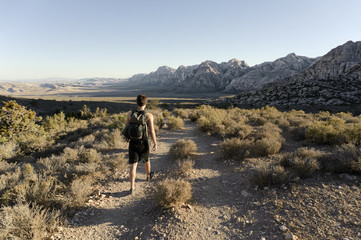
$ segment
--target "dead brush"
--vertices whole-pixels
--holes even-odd
[[[190,183],[184,180],[180,180],[180,179],[177,180],[168,178],[158,183],[155,188],[155,199],[158,203],[161,206],[165,208],[176,207],[177,207],[190,200],[192,196],[192,188]]]
[[[321,165],[320,164],[320,158],[321,158],[326,154],[322,152],[314,149],[315,148],[309,148],[303,147],[305,148],[300,148],[295,152],[287,155],[281,160],[281,164],[286,167],[289,167],[295,171],[297,175],[301,178],[305,178],[309,177],[315,172],[319,170],[320,170]]]
[[[57,226],[59,226],[63,221],[60,215],[59,211],[48,211],[36,206],[31,208],[28,204],[18,204],[13,206],[7,206],[0,209],[0,239],[44,239],[50,236],[47,234],[54,232]]]
[[[178,159],[176,165],[176,171],[177,175],[186,175],[190,173],[193,169],[195,162],[195,161],[190,159],[186,159],[182,160]]]
[[[264,162],[260,162],[259,164],[255,166],[254,170],[255,170],[253,177],[253,180],[257,185],[262,186],[267,186],[272,185],[283,184],[289,182],[290,178],[288,173],[284,168],[283,166],[277,165],[273,165],[269,163]]]
[[[168,128],[171,130],[182,130],[184,126],[184,122],[182,118],[178,117],[169,117],[168,120]]]
[[[171,155],[175,157],[177,159],[184,159],[189,157],[197,151],[197,147],[194,141],[190,140],[181,139],[179,140],[171,146],[169,151]]]
[[[67,194],[66,205],[70,207],[74,207],[81,206],[86,202],[89,196],[92,192],[92,189],[93,179],[89,177],[84,176],[84,177],[75,178],[71,183],[68,189]]]
[[[347,144],[336,147],[333,152],[324,156],[321,160],[323,168],[328,171],[339,173],[361,174],[361,148],[353,144]]]

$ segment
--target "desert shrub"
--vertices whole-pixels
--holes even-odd
[[[123,143],[124,142],[120,129],[115,129],[110,132],[105,132],[107,133],[103,134],[102,140],[105,144],[102,145],[106,145],[102,148],[104,149],[109,148],[115,148],[120,147]]]
[[[188,174],[191,170],[192,172],[195,163],[194,160],[189,159],[181,160],[178,159],[177,161],[177,165],[176,169],[177,174],[182,175]]]
[[[67,199],[68,197],[67,205],[71,207],[74,207],[83,205],[87,200],[89,196],[92,192],[92,186],[93,182],[91,178],[87,177],[78,177],[80,178],[75,178],[71,183],[67,193]]]
[[[331,153],[327,155],[322,158],[322,165],[326,171],[338,172],[339,173],[344,173],[361,174],[361,148],[356,146],[353,144],[347,144],[345,145],[337,146],[335,150]]]
[[[169,117],[168,120],[168,128],[172,130],[179,130],[183,129],[184,125],[184,124],[183,120],[179,117]]]
[[[80,147],[79,150],[79,161],[83,163],[91,163],[95,162],[95,163],[100,161],[101,160],[101,156],[95,149]]]
[[[94,134],[91,134],[87,135],[79,139],[76,143],[77,146],[82,147],[88,147],[88,148],[92,147],[96,140],[96,138]]]
[[[187,119],[189,118],[189,114],[190,110],[188,109],[177,108],[172,111],[177,115],[177,116],[182,118],[183,119]]]
[[[171,116],[171,112],[169,112],[169,111],[165,109],[165,111],[164,109],[162,113],[164,118],[169,118]]]
[[[361,146],[361,123],[358,123],[354,124],[349,124],[346,129],[345,131],[348,139],[349,144],[350,143],[352,143],[359,146],[360,144]]]
[[[159,104],[159,100],[157,99],[153,99],[149,101],[147,105],[147,108],[151,110],[153,109],[157,109]]]
[[[20,204],[10,207],[4,207],[0,209],[0,239],[44,239],[49,236],[48,233],[54,232],[56,227],[62,222],[59,211],[47,211],[38,207],[31,207],[26,204]]]
[[[195,142],[191,140],[179,139],[181,140],[179,140],[171,146],[169,151],[171,155],[172,155],[177,159],[181,159],[190,157],[193,154],[197,151],[197,148]]]
[[[109,161],[110,167],[112,171],[119,170],[123,170],[127,169],[128,162],[123,153],[113,156]]]
[[[165,120],[162,114],[160,114],[154,117],[154,123],[155,131],[157,132],[164,127],[165,123]]]
[[[237,159],[242,160],[250,154],[250,147],[252,143],[252,140],[244,139],[242,140],[238,138],[232,138],[230,139],[226,139],[220,144],[220,148],[222,156],[228,159]]]
[[[305,178],[310,177],[313,173],[320,169],[320,158],[324,156],[324,153],[313,148],[309,148],[303,147],[305,148],[300,148],[296,150],[297,151],[293,153],[285,156],[282,160],[281,164],[284,166],[289,166],[293,169],[294,169],[298,177]]]
[[[259,129],[255,134],[255,141],[253,145],[251,147],[251,154],[255,156],[265,156],[274,154],[278,152],[281,148],[285,140],[281,135],[282,130],[274,124],[270,123],[267,123],[262,126]]]
[[[15,141],[8,141],[10,142],[0,143],[0,160],[4,159],[8,159],[13,157],[17,155],[19,146]]]
[[[190,183],[184,180],[165,179],[157,184],[155,191],[155,198],[158,203],[163,207],[167,208],[172,207],[176,207],[182,204],[191,199],[192,195],[192,188]]]
[[[284,168],[283,166],[277,165],[272,165],[268,163],[262,162],[255,167],[255,171],[253,177],[253,181],[257,184],[261,186],[275,185],[280,184],[286,183],[289,181],[289,177],[288,173]]]
[[[54,174],[60,172],[65,166],[67,162],[67,158],[62,155],[58,156],[52,155],[52,156],[44,158],[40,158],[37,162],[45,171],[46,173],[50,174]]]
[[[69,147],[65,147],[62,154],[62,158],[66,159],[66,161],[71,162],[77,161],[78,160],[78,156],[79,152],[78,149],[74,149]]]
[[[81,119],[88,119],[93,117],[93,113],[92,113],[90,108],[86,105],[83,105],[82,110],[80,110],[80,115]]]
[[[122,113],[120,114],[114,114],[110,117],[110,121],[108,125],[108,128],[113,129],[117,128],[119,129],[123,129],[125,125],[127,117],[127,113]]]
[[[345,133],[345,130],[344,121],[327,121],[329,122],[316,121],[306,129],[306,139],[312,142],[319,144],[328,144],[332,145],[345,143],[347,141],[347,137]]]
[[[81,176],[87,175],[91,176],[95,176],[100,169],[100,165],[98,163],[94,162],[91,162],[87,163],[81,163],[77,165],[72,166],[69,170],[70,173],[72,173],[72,175]]]
[[[94,115],[94,117],[100,118],[104,118],[108,115],[107,113],[107,109],[105,108],[101,108],[97,107],[96,110],[93,115]]]
[[[0,174],[3,174],[11,170],[12,168],[13,170],[16,166],[16,164],[14,163],[9,163],[5,161],[0,160]]]

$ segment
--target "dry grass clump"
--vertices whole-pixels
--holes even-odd
[[[163,110],[162,114],[164,118],[169,118],[171,116],[171,112],[169,112],[169,111],[165,109],[166,110]]]
[[[101,157],[100,153],[99,153],[94,149],[88,148],[84,148],[83,146],[79,148],[79,161],[82,163],[94,163],[99,162],[101,161]]]
[[[291,167],[300,178],[306,178],[311,176],[312,174],[321,169],[320,160],[320,159],[326,154],[322,152],[313,148],[309,148],[303,147],[305,148],[300,148],[295,152],[284,157],[282,160],[281,164],[286,167]]]
[[[181,139],[179,140],[171,146],[169,151],[171,155],[175,157],[177,159],[182,159],[190,157],[192,154],[196,153],[197,149],[197,147],[194,141],[190,140]]]
[[[127,169],[128,163],[127,159],[125,157],[124,153],[119,153],[121,154],[113,155],[113,157],[109,159],[110,170],[113,171],[118,170],[122,170]]]
[[[193,169],[195,162],[195,161],[190,159],[186,159],[182,160],[178,159],[177,162],[176,171],[178,175],[185,175],[191,172]]]
[[[165,208],[176,207],[182,204],[191,199],[192,195],[192,188],[190,183],[184,180],[165,179],[157,184],[155,191],[155,198],[159,205]]]
[[[352,144],[345,144],[347,145],[337,146],[333,152],[327,155],[322,158],[322,165],[324,166],[325,170],[333,172],[342,173],[361,174],[361,148]]]
[[[176,108],[173,111],[177,116],[182,118],[183,119],[188,119],[189,117],[190,111],[191,111],[190,109]]]
[[[182,118],[178,117],[169,117],[168,120],[168,128],[171,130],[182,130],[184,126],[184,122]]]
[[[251,148],[252,142],[251,140],[242,140],[238,138],[232,138],[230,139],[226,139],[220,144],[220,148],[222,156],[228,159],[237,159],[242,160],[246,157],[250,155]]]
[[[49,236],[49,233],[54,232],[55,228],[62,222],[59,211],[49,211],[42,209],[38,207],[31,207],[27,204],[19,204],[17,205],[4,207],[0,209],[0,239],[44,239]]]
[[[8,159],[13,157],[16,156],[19,150],[19,145],[14,141],[8,141],[10,142],[0,143],[0,160],[4,159]]]
[[[260,162],[255,168],[255,172],[253,176],[253,179],[255,183],[261,186],[264,186],[281,184],[289,182],[289,175],[287,171],[282,167],[284,166],[268,164],[270,163]]]
[[[89,177],[80,177],[73,180],[71,183],[67,193],[67,205],[71,207],[74,207],[81,206],[87,201],[89,196],[92,192],[93,191],[92,189],[93,179]]]

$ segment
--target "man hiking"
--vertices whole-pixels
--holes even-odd
[[[148,131],[149,131],[153,142],[153,146],[152,150],[155,151],[157,150],[157,142],[154,127],[153,114],[145,111],[145,108],[147,104],[147,97],[143,94],[137,96],[137,103],[138,109],[133,111],[128,114],[126,124],[127,134],[129,138],[129,154],[130,174],[129,173],[130,181],[130,189],[129,194],[132,194],[135,188],[136,171],[138,163],[142,158],[144,162],[147,178],[147,182],[152,178],[154,173],[151,171],[151,167],[149,159],[149,152]]]

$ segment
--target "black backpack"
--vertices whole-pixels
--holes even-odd
[[[147,132],[146,115],[145,111],[132,111],[130,117],[130,119],[128,125],[124,130],[123,133],[127,139],[131,140],[141,140],[146,137],[147,137]]]

